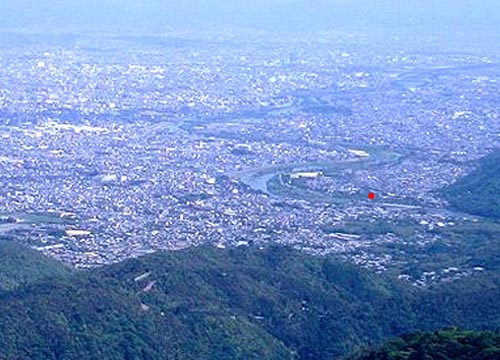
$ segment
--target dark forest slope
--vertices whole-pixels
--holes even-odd
[[[7,240],[0,240],[0,290],[9,290],[17,287],[22,284],[31,283],[46,278],[57,278],[66,277],[70,275],[72,271],[61,263],[49,259],[34,250],[27,249],[23,246],[15,242]]]
[[[404,336],[390,341],[379,349],[364,352],[349,359],[351,360],[410,360],[414,359],[437,360],[496,360],[500,359],[500,333],[485,332],[464,331],[454,328],[444,330],[431,333],[424,333],[420,332]]]
[[[496,150],[489,155],[480,160],[476,169],[466,176],[460,179],[455,183],[443,191],[444,196],[454,208],[464,212],[482,216],[500,219],[500,150]]]
[[[313,257],[284,247],[220,249],[200,247],[177,252],[158,253],[118,264],[61,278],[46,278],[0,294],[0,359],[253,359],[330,359],[343,355],[370,343],[378,344],[390,337],[418,329],[432,329],[453,324],[479,328],[500,327],[499,289],[498,282],[478,276],[464,286],[459,282],[447,286],[418,290],[392,280],[359,269],[330,257]]]

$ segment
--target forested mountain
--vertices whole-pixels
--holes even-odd
[[[463,331],[456,328],[452,328],[430,333],[425,333],[419,332],[391,340],[379,349],[364,352],[348,359],[352,360],[410,360],[414,359],[437,360],[491,360],[500,359],[500,333],[488,332]]]
[[[218,249],[206,246],[176,252],[158,253],[97,269],[29,282],[13,290],[0,292],[0,359],[305,359],[335,359],[369,344],[378,344],[391,337],[419,329],[434,329],[445,326],[456,325],[472,328],[489,329],[500,327],[499,289],[497,279],[480,276],[422,290],[360,269],[331,257],[315,257],[284,247]]]
[[[0,239],[0,290],[7,290],[15,288],[23,284],[31,283],[46,278],[63,278],[69,276],[72,272],[71,268],[53,260],[49,259],[35,251],[25,247],[12,241]]]
[[[500,150],[498,149],[479,161],[477,167],[468,175],[459,179],[456,183],[445,189],[443,193],[445,197],[453,207],[461,211],[482,216],[500,219]]]

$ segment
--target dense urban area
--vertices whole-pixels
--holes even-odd
[[[316,254],[335,253],[377,272],[396,271],[398,276],[417,285],[464,276],[488,270],[484,263],[445,263],[410,274],[409,249],[418,254],[437,243],[447,243],[453,228],[487,221],[482,218],[451,210],[439,192],[472,170],[472,163],[500,146],[500,70],[498,52],[460,48],[459,43],[440,47],[444,39],[429,38],[423,47],[395,38],[392,46],[382,47],[365,33],[341,33],[310,37],[272,38],[257,34],[242,39],[234,34],[209,37],[194,34],[126,37],[65,36],[39,44],[35,35],[11,34],[0,37],[0,237],[13,237],[28,246],[77,267],[93,267],[160,250],[174,250],[209,242],[217,247],[258,245],[276,241]],[[368,199],[368,192],[375,192],[375,200]]]

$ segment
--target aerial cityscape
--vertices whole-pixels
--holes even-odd
[[[272,242],[286,244],[313,254],[335,253],[377,272],[392,270],[417,285],[433,280],[444,280],[484,270],[484,263],[447,264],[410,275],[406,270],[412,264],[407,251],[416,247],[423,253],[433,244],[447,242],[448,229],[481,221],[473,216],[448,209],[439,191],[473,169],[472,163],[500,145],[499,94],[500,75],[497,52],[461,49],[459,43],[451,43],[440,52],[429,50],[444,40],[429,38],[424,49],[395,37],[391,46],[364,32],[274,39],[257,34],[243,38],[233,34],[215,37],[193,34],[183,38],[172,36],[115,37],[63,36],[41,46],[23,34],[3,38],[0,59],[0,235],[14,237],[31,248],[79,268],[108,264],[160,250],[176,250],[209,242],[220,248]],[[369,191],[377,195],[375,199],[368,199]]]
[[[0,0],[0,360],[500,360],[500,2],[496,0],[250,0]]]

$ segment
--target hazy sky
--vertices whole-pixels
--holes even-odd
[[[431,31],[449,27],[466,29],[484,27],[496,30],[500,23],[500,1],[494,0],[337,0],[145,0],[0,0],[0,26],[4,28],[17,29],[42,29],[52,31],[82,27],[107,29],[112,31],[126,28],[141,31],[166,31],[176,28],[191,29],[237,27],[267,30],[292,31],[311,31],[363,27],[423,29]]]

